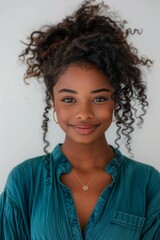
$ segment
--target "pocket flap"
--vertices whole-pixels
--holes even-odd
[[[136,228],[140,228],[140,230],[143,226],[145,219],[146,218],[134,215],[119,211],[115,211],[113,214],[113,216],[111,220],[111,222],[119,224],[128,226],[129,227]]]

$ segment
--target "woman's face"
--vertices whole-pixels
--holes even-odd
[[[95,68],[86,68],[74,65],[70,65],[67,69],[59,78],[53,90],[54,96],[54,104],[57,116],[58,122],[60,126],[64,131],[66,133],[66,137],[73,141],[81,143],[90,143],[96,141],[105,136],[105,132],[109,127],[112,121],[112,117],[115,106],[115,102],[111,99],[111,95],[114,90],[108,81],[106,76]]]

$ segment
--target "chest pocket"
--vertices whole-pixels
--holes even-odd
[[[140,237],[141,231],[145,221],[145,218],[127,213],[119,211],[115,211],[113,214],[112,218],[110,220],[112,231],[111,235],[113,236],[113,239],[126,240],[130,239],[131,240],[136,240],[140,239]],[[116,238],[117,237],[119,238]]]

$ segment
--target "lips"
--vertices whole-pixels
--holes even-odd
[[[97,125],[87,125],[81,124],[83,125],[78,124],[80,125],[71,125],[72,128],[79,134],[86,135],[92,133],[94,130],[95,132],[95,129],[99,126]]]

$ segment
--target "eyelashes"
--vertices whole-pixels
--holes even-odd
[[[92,101],[95,102],[104,102],[108,100],[108,98],[104,97],[97,97]]]
[[[91,102],[98,103],[102,103],[108,100],[108,98],[103,96],[97,96],[99,97],[95,97]],[[65,103],[70,104],[74,103],[77,101],[72,97],[66,97],[61,100],[61,101]]]
[[[67,97],[63,99],[60,101],[67,103],[72,103],[76,102],[73,98],[69,97]]]

